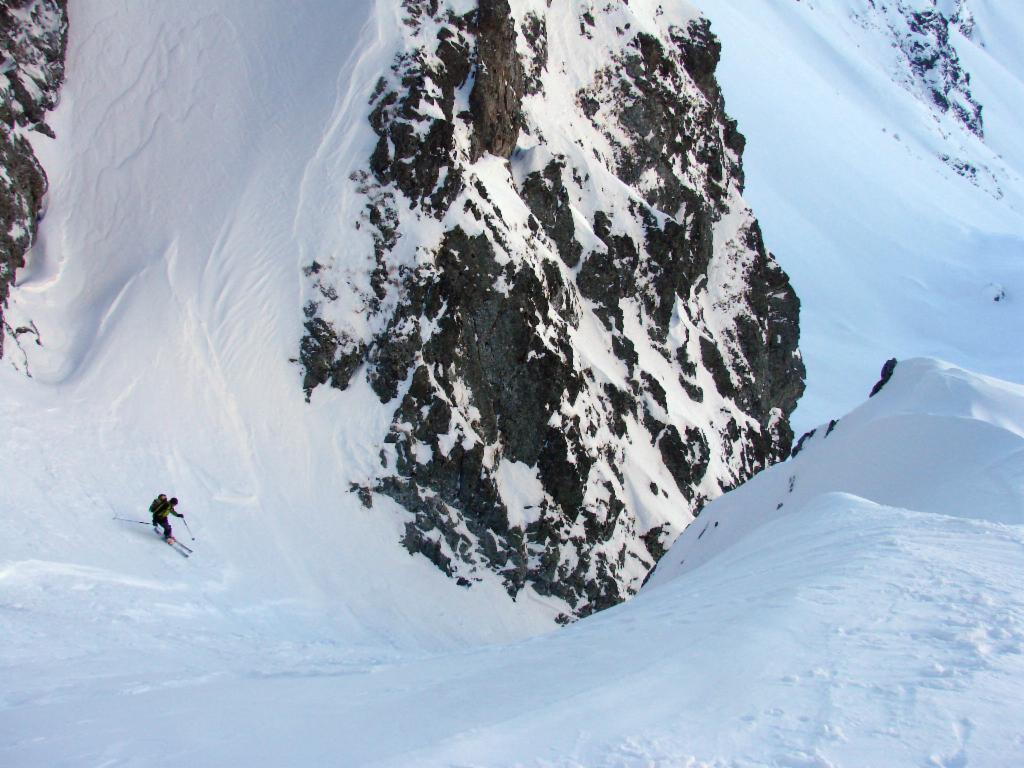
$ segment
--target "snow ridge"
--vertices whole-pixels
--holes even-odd
[[[945,362],[914,358],[886,368],[873,396],[853,412],[805,434],[792,460],[779,464],[705,509],[659,565],[650,582],[656,584],[693,570],[776,518],[801,510],[823,494],[845,493],[873,503],[931,514],[975,518],[1011,525],[1024,524],[1024,489],[1018,481],[1024,450],[1024,387],[972,374]]]

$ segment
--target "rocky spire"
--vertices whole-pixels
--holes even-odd
[[[375,477],[355,488],[365,504],[387,495],[407,510],[402,543],[469,587],[488,570],[499,575],[514,598],[525,589],[562,601],[566,619],[612,605],[636,591],[663,550],[709,499],[788,453],[792,436],[786,421],[803,389],[803,366],[797,351],[799,303],[785,275],[765,248],[757,222],[741,198],[743,137],[727,114],[714,74],[720,48],[706,21],[684,8],[674,20],[624,4],[559,6],[538,14],[523,3],[500,0],[463,15],[455,3],[405,1],[406,48],[396,53],[393,72],[379,81],[367,110],[377,147],[352,182],[364,202],[358,229],[369,233],[375,269],[361,277],[346,270],[348,255],[308,266],[310,293],[302,355],[307,393],[324,383],[343,390],[360,374],[394,414]],[[340,299],[368,308],[358,324],[332,311]],[[562,23],[557,40],[547,31]]]
[[[471,159],[475,161],[486,152],[505,158],[509,157],[515,148],[522,122],[521,106],[524,84],[523,66],[517,51],[517,33],[508,0],[495,0],[480,4],[476,25],[476,57],[475,80],[469,101],[473,120],[473,130],[471,142]]]

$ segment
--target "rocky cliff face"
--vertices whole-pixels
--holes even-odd
[[[963,67],[951,37],[954,29],[968,37],[973,33],[974,20],[967,0],[954,0],[937,7],[933,0],[882,0],[867,3],[860,15],[862,23],[886,29],[893,42],[893,46],[900,54],[895,75],[907,88],[920,94],[928,101],[939,116],[949,115],[964,128],[980,138],[984,131],[981,106],[972,94],[970,74]]]
[[[367,506],[381,493],[409,511],[402,543],[468,587],[487,569],[500,575],[513,598],[526,588],[565,601],[565,619],[610,606],[636,591],[659,556],[706,501],[788,453],[792,436],[786,421],[803,389],[803,368],[797,349],[799,304],[786,276],[764,247],[759,227],[741,196],[743,137],[727,115],[714,75],[720,48],[707,23],[687,6],[648,12],[624,3],[467,2],[408,0],[402,3],[405,45],[377,85],[366,112],[377,146],[350,183],[363,202],[358,224],[369,252],[366,274],[351,268],[353,253],[308,265],[309,296],[300,358],[307,394],[323,384],[343,390],[359,375],[395,413],[375,479],[356,489]]]
[[[970,148],[985,139],[983,106],[972,91],[971,75],[958,54],[958,46],[975,37],[975,18],[969,0],[859,0],[850,15],[869,37],[880,37],[889,41],[892,53],[887,65],[888,73],[894,81],[921,101],[932,114],[936,130],[950,150],[939,155],[939,159],[957,173],[996,199],[1003,198],[1000,167],[976,162],[977,153]]]
[[[25,334],[35,334],[31,328],[10,328],[3,320],[3,311],[16,270],[24,265],[24,256],[34,240],[43,199],[47,188],[47,179],[26,137],[26,131],[34,130],[53,137],[52,130],[45,124],[45,113],[54,106],[64,74],[64,61],[67,39],[66,0],[6,0],[0,7],[0,324],[0,357],[4,352],[5,338],[17,340]]]

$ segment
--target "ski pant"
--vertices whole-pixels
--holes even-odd
[[[160,518],[154,517],[153,522],[155,528],[158,525],[162,526],[163,530],[163,535],[165,539],[172,537],[172,528],[168,517],[164,517]]]

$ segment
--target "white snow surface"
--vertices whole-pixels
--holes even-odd
[[[53,185],[39,239],[12,299],[9,320],[32,319],[44,341],[0,368],[0,766],[353,765],[410,766],[1011,766],[1024,764],[1024,517],[1024,387],[965,372],[963,366],[1021,381],[1024,241],[1022,19],[1010,2],[971,0],[975,32],[955,42],[987,121],[984,143],[945,121],[892,74],[892,46],[854,0],[746,3],[696,1],[724,42],[721,78],[730,112],[748,138],[746,196],[801,298],[810,389],[798,413],[798,432],[860,402],[887,356],[929,354],[953,361],[905,360],[881,393],[808,441],[800,455],[715,502],[685,531],[636,600],[547,635],[557,607],[528,592],[512,604],[494,578],[467,591],[397,545],[403,513],[383,500],[366,510],[346,485],[350,476],[371,472],[391,415],[359,378],[345,395],[321,388],[304,404],[294,357],[301,334],[302,273],[347,190],[345,168],[371,152],[363,105],[401,35],[394,2],[255,3],[233,0],[193,3],[72,1],[67,84],[51,121],[59,140],[32,135]],[[191,529],[174,529],[197,553],[186,561],[137,522],[159,489],[180,495]],[[953,172],[941,154],[969,160],[980,169],[977,184]],[[511,464],[502,478],[532,500],[531,478]],[[684,20],[690,6],[663,3]]]
[[[359,643],[330,611],[301,611],[298,602],[268,600],[257,583],[249,592],[215,580],[207,561],[227,555],[210,528],[202,529],[203,554],[186,563],[143,530],[130,532],[130,549],[99,545],[53,527],[45,539],[29,523],[7,534],[19,550],[0,567],[3,698],[0,702],[0,763],[9,766],[346,765],[403,766],[1014,766],[1024,761],[1024,600],[1019,589],[1024,573],[1024,389],[933,361],[903,362],[882,392],[839,422],[828,437],[814,436],[795,460],[774,467],[708,507],[661,562],[648,586],[634,600],[553,633],[522,640],[432,653]],[[63,535],[76,553],[106,551],[87,566],[81,553],[53,558],[53,539]],[[235,551],[236,566],[252,566]]]
[[[1024,157],[1020,118],[1024,111],[1024,14],[1014,0],[973,0],[939,3],[939,10],[968,9],[976,22],[970,39],[954,28],[949,38],[971,78],[970,89],[983,107],[984,142],[963,128],[951,115],[938,113],[927,94],[907,86],[907,63],[896,48],[895,9],[934,10],[934,0],[774,0],[770,2],[695,1],[724,45],[718,74],[728,111],[748,140],[743,162],[748,182],[744,196],[761,223],[767,245],[790,276],[801,303],[801,348],[808,371],[808,388],[792,420],[797,434],[854,407],[873,382],[883,359],[924,355],[946,359],[975,371],[1024,382]],[[975,180],[959,175],[943,157],[970,163],[977,171]],[[1006,289],[1006,299],[994,302],[992,285]]]

